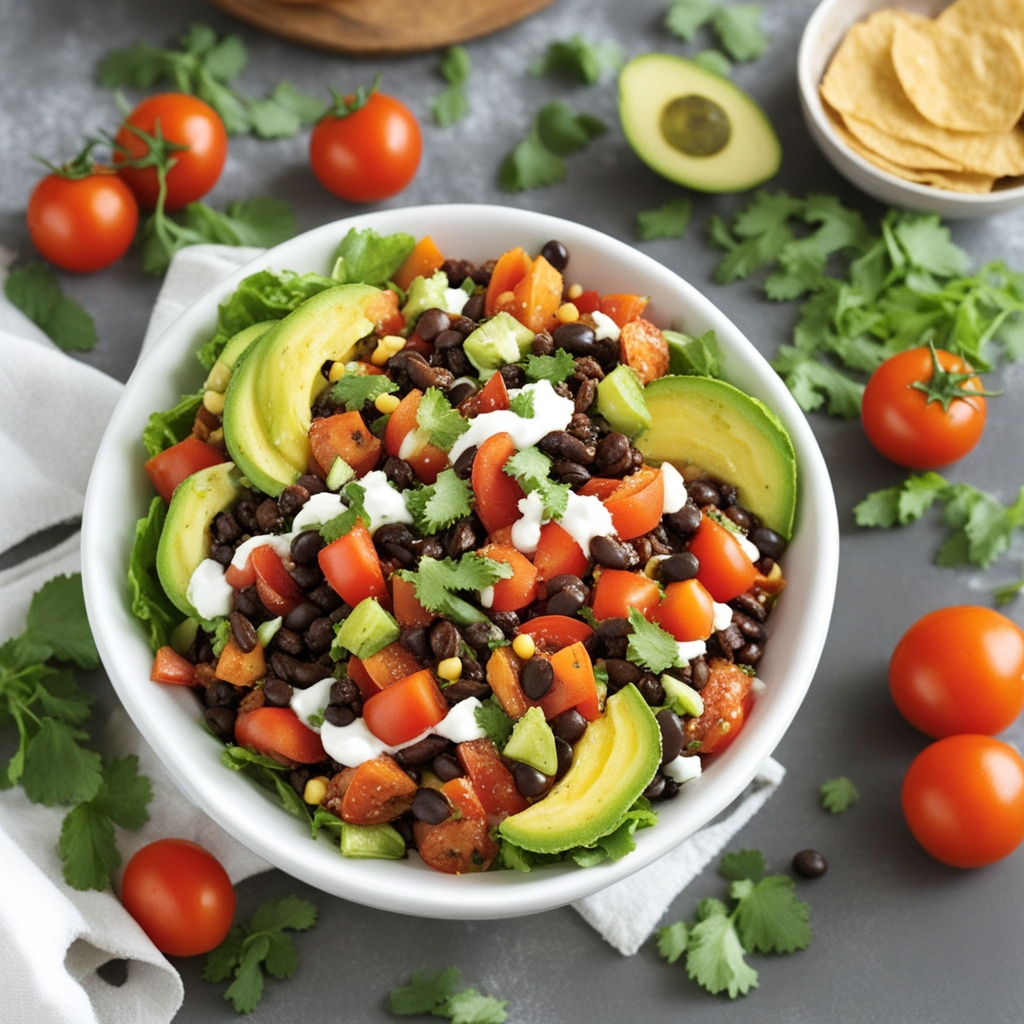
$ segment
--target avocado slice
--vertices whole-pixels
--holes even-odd
[[[590,724],[575,748],[572,766],[545,798],[527,809],[504,820],[498,827],[502,836],[523,849],[541,853],[559,853],[576,846],[585,846],[612,831],[654,777],[661,760],[661,740],[659,727],[652,711],[632,683],[608,698],[604,715]]]
[[[240,475],[233,463],[225,462],[198,471],[179,484],[172,497],[158,545],[156,563],[160,583],[172,603],[187,616],[200,618],[187,597],[187,590],[195,569],[208,557],[210,546],[210,525],[214,517],[235,504],[241,489]]]
[[[714,477],[736,486],[740,503],[787,540],[791,538],[797,498],[797,474],[795,453],[790,437],[779,419],[763,403],[722,380],[693,376],[665,376],[646,386],[645,395],[653,425],[632,441],[648,461],[657,464],[668,460],[680,468],[687,464],[696,465]]]
[[[359,341],[373,332],[374,322],[369,312],[381,291],[369,285],[351,284],[328,289],[308,299],[285,318],[277,322],[244,351],[233,370],[226,394],[223,421],[225,443],[237,466],[255,487],[274,497],[306,471],[310,453],[308,437],[312,403],[327,383],[320,371],[325,362],[350,360]]]
[[[770,120],[756,102],[732,82],[690,60],[669,54],[653,53],[637,57],[624,65],[619,78],[619,111],[624,132],[632,148],[645,163],[668,179],[700,192],[736,192],[750,189],[776,175],[781,161],[781,146]]]
[[[262,321],[247,326],[228,340],[210,371],[203,387],[222,393],[226,390],[233,368],[248,348],[266,332],[276,321]]]

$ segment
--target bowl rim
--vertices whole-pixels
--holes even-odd
[[[86,497],[82,529],[83,582],[88,613],[102,661],[121,702],[179,788],[199,808],[233,836],[275,866],[327,892],[379,909],[433,918],[479,919],[512,917],[564,906],[638,871],[666,853],[725,809],[749,784],[782,737],[807,693],[824,645],[834,600],[839,556],[838,517],[827,467],[806,418],[777,374],[734,324],[693,286],[643,252],[592,228],[553,216],[503,206],[450,204],[371,212],[325,224],[267,251],[214,285],[184,310],[137,364],[114,411],[95,460]],[[217,305],[246,276],[266,267],[312,270],[311,261],[329,255],[352,226],[433,235],[441,246],[450,234],[490,248],[485,236],[508,237],[525,246],[559,237],[579,261],[609,268],[610,280],[649,284],[653,310],[662,301],[686,315],[694,333],[714,327],[723,350],[728,379],[767,403],[787,427],[796,451],[800,481],[797,525],[791,550],[808,582],[775,612],[798,629],[800,642],[773,656],[784,661],[786,686],[770,684],[755,703],[742,737],[666,808],[667,819],[637,835],[637,849],[622,860],[584,869],[562,864],[524,875],[510,870],[454,877],[434,872],[416,858],[398,862],[345,860],[326,843],[310,842],[307,825],[285,813],[249,780],[219,766],[221,743],[197,725],[195,698],[181,687],[153,687],[147,676],[152,653],[131,613],[126,581],[127,555],[137,513],[144,514],[152,495],[146,484],[139,435],[149,413],[167,397],[172,405],[198,375],[188,357],[215,322]],[[272,808],[274,828],[257,827]],[[217,762],[214,786],[207,764]]]
[[[979,194],[958,192],[907,180],[881,168],[849,148],[835,130],[831,120],[825,112],[819,93],[820,77],[816,79],[812,72],[812,67],[821,51],[820,35],[824,24],[834,10],[842,8],[853,10],[848,0],[821,0],[805,26],[798,49],[797,66],[798,85],[804,111],[817,129],[843,158],[852,162],[862,174],[875,178],[892,188],[899,189],[922,200],[937,201],[967,209],[983,210],[989,207],[1002,207],[1017,200],[1024,202],[1024,184]],[[851,17],[848,28],[877,10],[912,6],[907,0],[869,0],[871,8]],[[828,67],[833,54],[829,55],[824,67]],[[947,0],[942,9],[953,1]]]

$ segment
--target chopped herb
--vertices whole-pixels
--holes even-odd
[[[9,273],[4,283],[4,292],[9,301],[22,312],[64,351],[90,351],[97,341],[94,320],[80,304],[63,293],[53,271],[43,263],[31,263]]]
[[[460,982],[460,972],[456,967],[451,967],[433,974],[416,971],[407,985],[393,991],[389,998],[389,1008],[394,1015],[431,1015],[449,1018],[455,1024],[503,1024],[507,1019],[505,1008],[508,1002],[482,995],[474,988],[456,989]]]
[[[448,452],[458,439],[469,427],[469,422],[452,406],[443,392],[435,387],[430,387],[424,393],[419,403],[417,411],[417,428],[428,435],[429,442]]]
[[[765,865],[762,853],[757,849],[743,849],[723,855],[719,868],[719,874],[724,878],[730,881],[748,879],[754,882],[758,882],[765,876]]]
[[[670,361],[669,372],[675,374],[705,376],[717,378],[721,376],[722,353],[713,328],[699,336],[693,337],[667,329],[662,332],[664,338],[669,343]]]
[[[716,9],[716,3],[712,0],[674,0],[666,14],[664,22],[666,29],[685,41],[690,42],[698,30],[710,21]]]
[[[530,66],[530,74],[537,77],[553,72],[569,75],[588,85],[596,84],[605,72],[615,72],[622,66],[624,59],[623,49],[617,42],[609,40],[592,43],[577,34],[568,40],[551,42],[545,53]]]
[[[422,557],[417,570],[402,570],[397,575],[415,585],[417,599],[428,610],[452,619],[462,625],[467,625],[475,621],[488,621],[486,616],[474,606],[456,595],[461,591],[478,591],[512,575],[513,571],[509,564],[470,552],[463,554],[458,561],[448,558],[439,560],[426,556]]]
[[[360,520],[365,525],[369,525],[369,516],[365,510],[364,501],[366,490],[362,485],[354,482],[346,485],[341,489],[349,508],[318,528],[324,543],[329,544],[343,536],[347,535],[356,525]]]
[[[828,780],[821,785],[820,792],[822,807],[834,814],[843,813],[859,800],[859,793],[854,783],[847,776],[840,776]]]
[[[521,418],[530,419],[534,418],[534,395],[532,391],[521,391],[509,398],[509,409]]]
[[[393,393],[398,390],[398,385],[382,374],[368,374],[346,373],[335,382],[331,389],[330,396],[333,402],[344,404],[347,411],[361,411],[366,404],[375,402],[381,395]]]
[[[566,170],[563,158],[585,147],[591,140],[607,131],[604,121],[590,115],[575,113],[566,103],[554,102],[541,108],[526,139],[519,143],[503,163],[499,176],[499,183],[504,190],[513,192],[556,183],[565,177]]]
[[[768,40],[760,26],[762,11],[761,5],[745,4],[739,4],[717,8],[711,19],[711,25],[722,47],[734,61],[751,61],[762,55],[768,47]]]
[[[513,726],[512,720],[501,705],[497,698],[492,695],[482,702],[481,706],[475,710],[475,718],[478,725],[484,730],[499,752],[503,750],[511,735]]]
[[[470,107],[465,87],[471,70],[471,60],[468,53],[464,47],[457,45],[448,48],[442,56],[439,66],[439,72],[448,84],[447,88],[430,101],[430,109],[436,123],[442,127],[447,127],[460,121],[468,115]]]
[[[689,930],[687,924],[683,921],[679,921],[664,927],[656,933],[656,941],[659,954],[669,963],[675,963],[686,951],[689,940]]]
[[[637,217],[638,235],[644,242],[663,238],[680,238],[684,236],[692,211],[692,203],[689,199],[683,198],[671,201],[655,209],[639,213]]]
[[[692,57],[693,61],[707,70],[724,78],[728,78],[732,70],[732,64],[726,56],[718,50],[708,49],[699,52]]]
[[[424,535],[436,534],[471,514],[472,491],[468,483],[457,476],[450,466],[439,474],[434,484],[405,492],[406,503],[418,529]]]
[[[532,381],[547,380],[553,385],[563,382],[575,372],[575,358],[564,349],[558,349],[551,355],[528,355],[525,362],[525,372],[528,379]]]
[[[673,636],[654,623],[650,622],[636,608],[630,608],[628,618],[633,630],[628,639],[627,650],[627,658],[634,663],[644,667],[656,674],[660,674],[670,667],[680,667],[680,655],[678,643]]]
[[[566,511],[568,503],[569,486],[555,481],[551,477],[552,460],[535,446],[517,451],[504,465],[504,472],[516,479],[526,494],[537,494],[543,505],[543,518],[560,520]]]

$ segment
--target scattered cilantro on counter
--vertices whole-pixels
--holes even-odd
[[[674,637],[655,623],[649,621],[636,608],[630,608],[628,618],[633,631],[629,634],[627,648],[627,659],[645,668],[658,675],[671,667],[678,666],[680,659],[679,647]]]
[[[439,474],[434,484],[405,492],[406,504],[420,533],[426,536],[438,533],[471,514],[472,491],[468,483],[457,476],[450,466]]]
[[[374,402],[383,394],[389,394],[398,390],[398,385],[385,376],[377,374],[346,373],[333,384],[330,394],[331,400],[339,404],[344,404],[347,411],[361,411],[366,404]]]
[[[134,831],[148,820],[147,805],[152,795],[148,779],[138,775],[136,756],[104,762],[99,754],[83,744],[89,738],[83,727],[91,716],[92,698],[78,687],[70,665],[93,670],[99,661],[86,616],[80,574],[52,578],[31,598],[25,630],[0,646],[0,720],[17,726],[18,746],[0,777],[0,789],[20,784],[29,800],[47,806],[74,805],[64,818],[57,848],[63,862],[63,875],[68,884],[77,889],[105,889],[121,859],[116,846],[114,824]]]
[[[449,451],[461,435],[469,429],[469,421],[453,408],[442,390],[431,386],[424,393],[417,408],[417,428],[427,434],[429,442],[445,451]]]
[[[264,972],[280,980],[291,977],[297,969],[298,959],[293,939],[285,932],[307,930],[316,923],[317,909],[313,903],[293,896],[263,903],[255,913],[248,927],[235,925],[221,944],[209,953],[202,974],[204,980],[215,983],[234,978],[223,994],[238,1013],[246,1014],[253,1011],[263,996]]]
[[[531,64],[529,72],[533,77],[540,77],[553,72],[573,77],[588,85],[596,84],[605,72],[616,72],[624,62],[624,51],[620,44],[612,40],[590,42],[581,35],[577,34],[567,40],[557,40],[550,43],[545,53]]]
[[[709,0],[675,0],[666,13],[664,24],[668,30],[686,42],[691,41],[702,26],[709,25],[721,46],[733,60],[744,62],[754,60],[765,52],[768,46],[768,40],[760,26],[762,11],[761,5],[738,4],[725,7]]]
[[[430,109],[436,124],[442,127],[447,127],[462,120],[468,115],[470,107],[465,88],[472,66],[469,54],[463,46],[456,45],[448,48],[444,53],[439,64],[439,71],[443,79],[448,83],[448,87],[430,101]]]
[[[693,62],[713,73],[726,78],[731,74],[732,64],[726,56],[717,50],[708,49],[699,52],[692,57]]]
[[[198,96],[216,110],[230,135],[253,134],[266,139],[289,137],[320,119],[326,110],[326,103],[304,93],[287,81],[281,82],[265,99],[254,99],[234,89],[232,84],[245,68],[248,59],[245,45],[237,35],[227,35],[219,39],[212,27],[194,22],[179,40],[179,49],[161,49],[139,41],[128,49],[113,51],[102,61],[98,74],[99,85],[112,89],[128,87],[146,90],[165,82],[179,91]]]
[[[859,799],[859,791],[853,782],[846,776],[840,776],[827,780],[820,786],[821,803],[823,808],[833,814],[839,814],[844,812],[854,805]]]
[[[77,302],[64,294],[53,271],[43,263],[31,263],[10,272],[4,282],[4,292],[9,301],[21,311],[64,351],[89,351],[94,347],[96,340],[95,324],[90,314]]]
[[[583,149],[593,139],[607,131],[606,123],[592,115],[575,113],[568,105],[560,102],[553,102],[542,107],[535,119],[527,138],[520,142],[504,161],[499,172],[499,184],[504,190],[513,192],[556,183],[566,176],[564,157]]]
[[[811,938],[808,905],[796,897],[794,882],[787,874],[764,877],[764,859],[757,851],[744,850],[723,856],[720,871],[730,881],[729,900],[735,901],[732,911],[721,899],[705,899],[699,904],[695,920],[670,924],[656,932],[658,953],[671,964],[685,955],[688,976],[713,994],[725,991],[733,999],[758,986],[758,972],[745,961],[745,952],[790,953],[807,947]]]
[[[691,41],[699,29],[710,21],[716,8],[715,0],[674,0],[666,13],[664,22],[665,28],[686,42]]]
[[[478,591],[512,575],[512,566],[468,551],[457,560],[449,558],[438,560],[427,556],[421,557],[418,570],[401,570],[397,575],[415,585],[417,599],[428,610],[447,617],[461,625],[467,625],[475,621],[489,621],[485,615],[469,602],[457,596],[459,591]]]
[[[692,211],[692,202],[684,197],[669,202],[655,209],[641,212],[637,215],[637,230],[641,240],[648,241],[665,238],[680,238],[684,236]]]
[[[389,1008],[393,1014],[405,1016],[430,1014],[439,1017],[447,1017],[455,1024],[503,1024],[507,1020],[506,1001],[482,995],[475,988],[467,988],[456,991],[461,979],[460,971],[453,966],[433,974],[421,972],[414,973],[408,984],[393,991],[389,998]]]

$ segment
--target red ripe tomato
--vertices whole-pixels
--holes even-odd
[[[314,174],[324,187],[336,195],[353,202],[373,202],[391,196],[405,188],[415,175],[421,157],[422,139],[417,119],[406,106],[393,97],[373,91],[361,106],[358,99],[346,98],[314,127],[310,141],[310,161]]]
[[[126,253],[134,237],[138,222],[138,206],[134,195],[122,179],[110,169],[96,167],[94,173],[71,178],[57,173],[47,175],[37,184],[29,200],[26,219],[32,241],[45,259],[65,270],[81,273],[94,272],[115,262]]]
[[[280,556],[274,548],[269,545],[263,545],[254,549],[250,555],[250,561],[255,573],[257,590],[260,600],[269,611],[276,615],[286,616],[305,600],[304,595],[301,589],[286,569]]]
[[[391,684],[366,700],[363,707],[364,720],[371,733],[386,743],[395,745],[407,742],[442,721],[448,712],[448,705],[429,669],[422,669],[407,677]]]
[[[955,867],[977,867],[992,863],[1010,854],[1024,839],[1024,759],[1011,747],[987,736],[964,734],[944,738],[930,745],[914,759],[904,779],[901,796],[903,811],[912,834],[932,857]]]
[[[972,450],[982,435],[986,417],[985,397],[963,397],[962,391],[982,393],[982,384],[962,359],[946,351],[920,347],[897,354],[886,361],[873,373],[866,386],[862,403],[862,421],[869,440],[885,456],[900,465],[915,469],[930,469],[944,466],[959,459]]]
[[[215,857],[198,844],[182,839],[168,838],[153,842],[139,850],[128,862],[121,883],[121,898],[124,906],[161,952],[174,956],[194,956],[208,952],[220,944],[230,929],[235,911],[235,892],[226,871]]]
[[[166,449],[147,461],[144,467],[158,493],[169,504],[176,488],[182,481],[196,472],[228,461],[223,453],[212,446],[196,438],[190,437]]]
[[[672,635],[677,641],[686,642],[707,639],[713,631],[714,601],[703,585],[696,579],[669,583],[665,590],[665,595],[651,618]]]
[[[1024,708],[1024,632],[1013,622],[994,610],[976,606],[956,606],[935,610],[915,622],[899,641],[890,661],[889,684],[894,701],[905,718],[920,731],[937,738],[962,733],[996,734],[1011,724]]]
[[[235,740],[239,745],[251,748],[284,764],[294,767],[298,764],[313,764],[325,759],[326,755],[318,734],[305,726],[290,707],[275,707],[267,705],[238,715],[235,724]]]
[[[689,542],[688,549],[699,561],[698,579],[716,601],[725,603],[735,598],[749,588],[757,577],[757,571],[733,533],[704,515],[696,532]]]
[[[149,152],[149,144],[127,126],[132,126],[149,135],[160,135],[164,140],[186,146],[168,154],[173,164],[167,174],[166,210],[173,211],[199,199],[213,188],[220,176],[227,156],[227,135],[222,121],[214,109],[197,97],[176,93],[153,95],[141,102],[128,116],[116,137],[116,144],[124,150],[115,150],[115,165],[143,157]],[[155,167],[134,168],[123,165],[118,171],[143,207],[150,209],[156,207],[159,191],[158,175]]]

